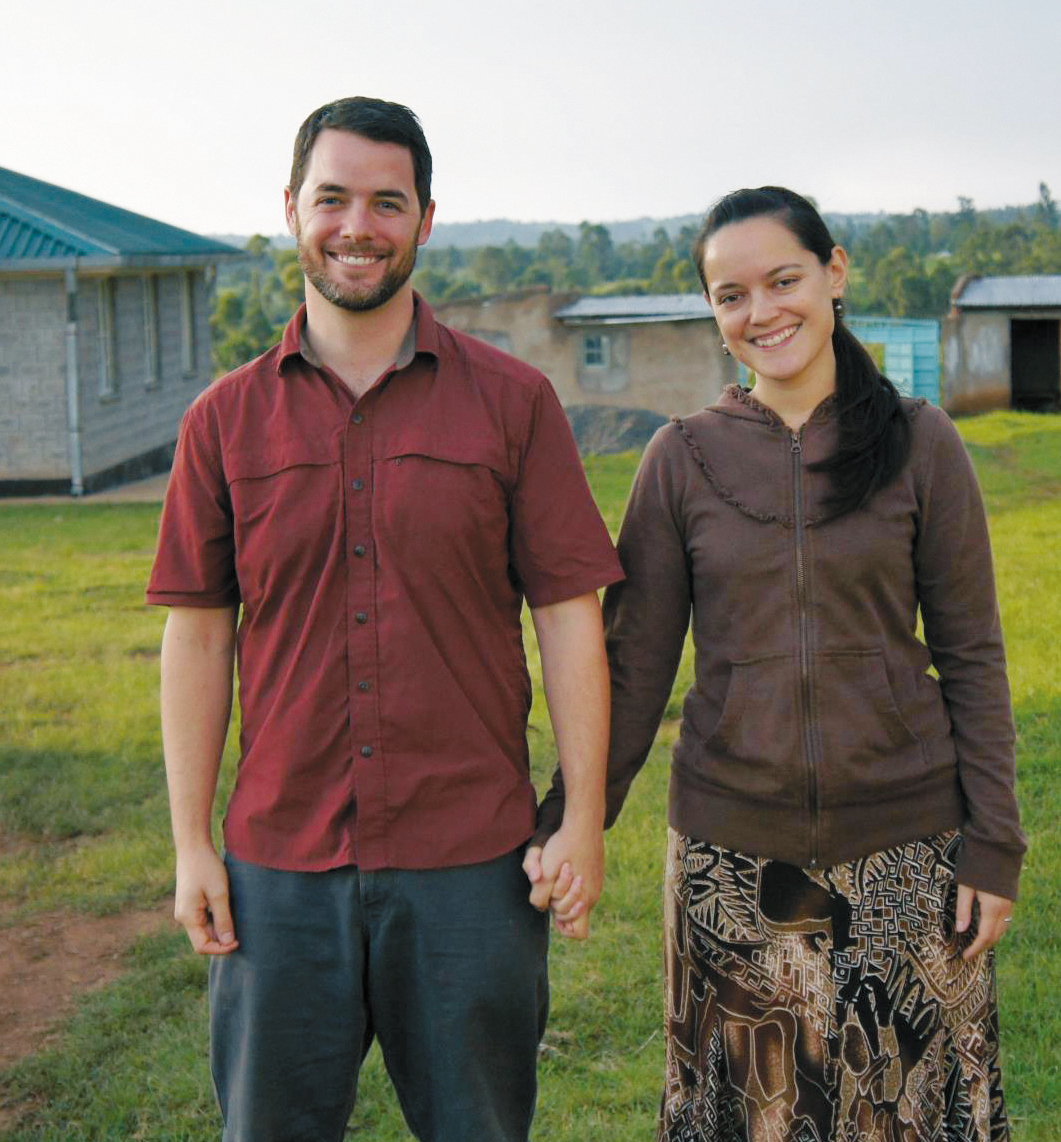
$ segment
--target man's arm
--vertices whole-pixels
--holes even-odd
[[[603,818],[610,701],[601,612],[595,591],[572,599],[531,610],[538,639],[544,684],[566,795],[562,825],[542,847],[529,848],[523,865],[532,883],[531,902],[542,911],[552,902],[558,931],[576,938],[585,938],[589,931],[589,913],[601,893],[604,871]]]
[[[237,947],[229,904],[227,872],[215,849],[211,833],[211,815],[219,768],[231,713],[236,617],[236,607],[216,608],[171,607],[163,634],[161,665],[161,706],[163,743],[177,862],[175,918],[184,926],[194,949],[201,954],[227,954]]]

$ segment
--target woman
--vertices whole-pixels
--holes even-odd
[[[715,406],[661,429],[649,445],[635,481],[618,547],[628,579],[607,591],[605,609],[614,684],[607,820],[612,821],[659,728],[691,615],[696,666],[673,759],[666,899],[667,1071],[659,1138],[676,1142],[753,1139],[801,1142],[1006,1139],[1008,1130],[1000,1083],[992,948],[1008,924],[1024,845],[1013,794],[1013,729],[986,527],[978,486],[958,435],[942,411],[899,396],[840,320],[848,260],[809,201],[780,187],[727,195],[707,216],[694,255],[725,349],[756,375],[751,393],[731,385]]]

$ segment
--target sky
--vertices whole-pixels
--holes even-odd
[[[810,195],[828,212],[954,210],[961,194],[981,208],[1033,202],[1043,181],[1061,200],[1061,5],[1055,0],[873,0],[534,0],[393,0],[385,4],[348,0],[193,0],[167,5],[99,0],[29,0],[6,6],[0,25],[0,165],[201,233],[276,234],[284,229],[282,198],[295,132],[308,113],[331,99],[360,93],[405,103],[419,114],[434,156],[437,223],[508,217],[520,221],[606,221],[700,213],[721,195],[740,186],[780,183]]]

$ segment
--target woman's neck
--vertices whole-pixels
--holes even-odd
[[[757,376],[753,392],[756,399],[776,414],[792,432],[798,432],[822,402],[836,391],[836,375],[835,358],[830,358],[822,367],[806,371],[798,376],[777,380],[763,376]]]

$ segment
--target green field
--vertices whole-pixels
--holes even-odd
[[[157,724],[158,646],[164,614],[142,604],[159,509],[143,505],[17,505],[0,503],[0,918],[9,926],[32,914],[67,908],[100,914],[155,905],[172,888],[171,851]],[[1061,958],[1058,953],[1061,870],[1061,598],[1061,418],[998,412],[959,424],[980,472],[989,508],[1019,733],[1019,793],[1031,848],[1013,929],[998,955],[1006,1086],[1017,1142],[1054,1142],[1061,1119]],[[552,943],[553,1009],[542,1061],[540,1107],[533,1136],[541,1142],[630,1142],[652,1138],[662,1070],[660,912],[668,747],[677,727],[668,722],[608,844],[608,881],[588,944]],[[206,1063],[205,968],[176,931],[142,939],[129,952],[124,977],[87,998],[50,1052],[23,1060],[0,1078],[11,1125],[0,1136],[8,1142],[207,1141],[220,1135]],[[390,1142],[408,1140],[377,1053],[372,1052],[361,1082],[361,1098],[348,1136]],[[592,457],[586,467],[609,526],[617,528],[636,457]],[[538,677],[530,736],[536,781],[545,781],[554,761]],[[234,755],[230,739],[224,781],[230,782]]]

